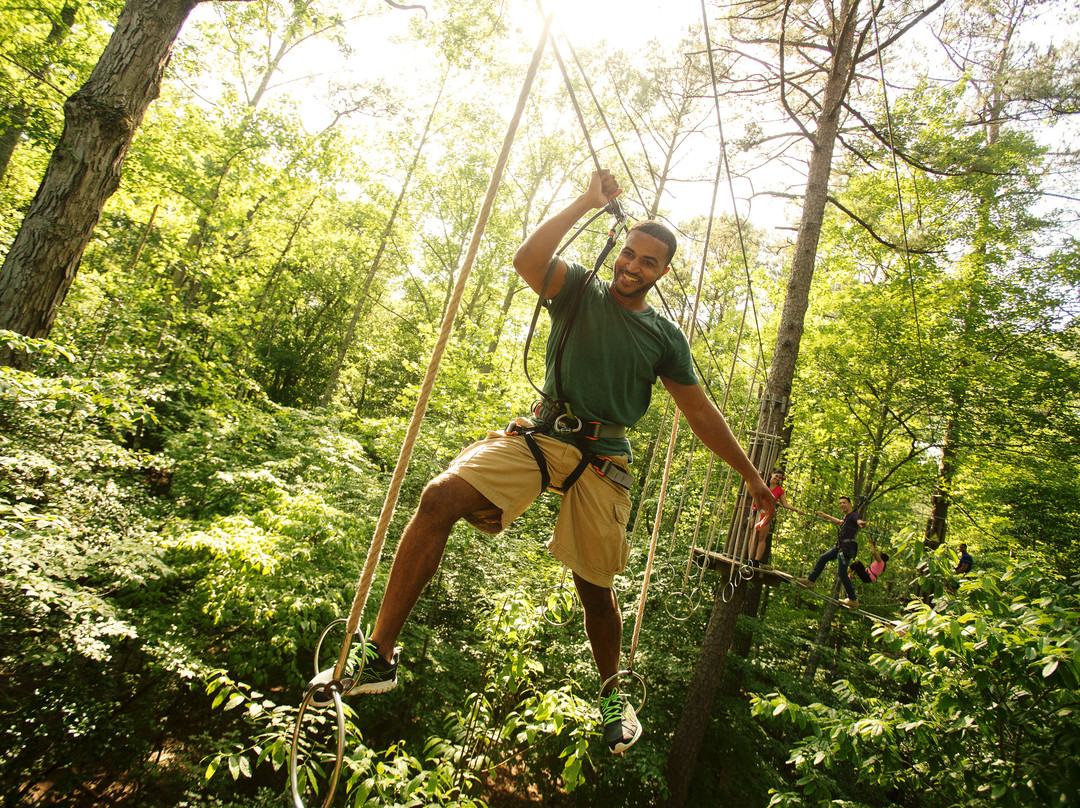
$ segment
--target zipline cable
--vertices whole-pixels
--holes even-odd
[[[921,325],[914,278],[912,269],[910,245],[895,143],[895,132],[893,118],[887,92],[887,83],[884,69],[877,16],[878,8],[872,1],[871,8],[877,56],[888,134],[888,142],[901,222],[904,247],[903,255],[912,303],[914,324],[915,324],[919,357],[919,376],[923,383],[923,394],[929,403],[930,397],[927,387],[927,364],[924,351]],[[931,439],[936,442],[937,436],[931,421]]]
[[[882,89],[882,93],[888,131],[889,149],[891,157],[899,211],[901,220],[904,245],[904,259],[907,272],[913,307],[913,312],[921,363],[925,366],[918,306],[910,258],[910,249],[907,226],[894,137],[894,126],[887,91],[887,86],[883,63],[878,24],[876,3],[871,2],[871,7],[876,47],[876,52]]]
[[[587,125],[567,70],[558,48],[554,33],[550,33],[552,52],[561,71],[567,91],[581,128],[590,155],[594,163],[596,171],[600,172],[602,168],[598,155],[593,145]],[[625,222],[626,215],[619,201],[615,198],[611,200],[605,208],[621,222]],[[538,1],[538,6],[543,14],[542,2]]]
[[[618,155],[623,168],[637,195],[643,209],[648,211],[649,209],[644,200],[640,188],[634,179],[628,163],[613,132],[602,107],[593,89],[587,73],[582,65],[572,44],[564,34],[571,57],[576,65],[596,109]],[[558,59],[558,51],[553,42],[553,49]]]

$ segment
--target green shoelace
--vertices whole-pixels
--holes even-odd
[[[623,712],[622,705],[622,700],[618,691],[612,691],[609,695],[601,697],[601,702],[600,707],[604,726],[622,719]]]

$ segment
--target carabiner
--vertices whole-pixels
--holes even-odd
[[[557,432],[570,433],[575,433],[581,430],[583,425],[582,420],[570,414],[564,413],[556,418],[552,428]],[[564,419],[572,419],[577,422],[575,427],[569,427],[563,423]]]

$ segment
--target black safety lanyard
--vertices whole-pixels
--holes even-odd
[[[607,241],[597,258],[591,271],[584,276],[568,315],[566,324],[555,347],[555,357],[552,370],[556,395],[554,400],[533,381],[528,369],[529,351],[541,311],[544,307],[547,290],[560,254],[577,234],[568,241],[553,258],[549,266],[535,306],[525,343],[523,359],[525,375],[531,385],[547,403],[552,410],[568,412],[562,380],[562,362],[563,354],[578,313],[583,295],[615,245],[620,228],[625,228],[625,217],[620,206],[613,209],[616,219],[609,231]],[[597,216],[609,209],[605,207]]]

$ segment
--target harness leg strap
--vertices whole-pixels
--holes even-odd
[[[523,432],[526,443],[536,462],[541,476],[541,493],[547,490],[551,483],[550,475],[544,454],[533,436],[530,432]]]
[[[564,493],[570,489],[578,479],[584,471],[590,464],[590,458],[584,455],[577,466],[565,479],[561,488],[556,489]]]

